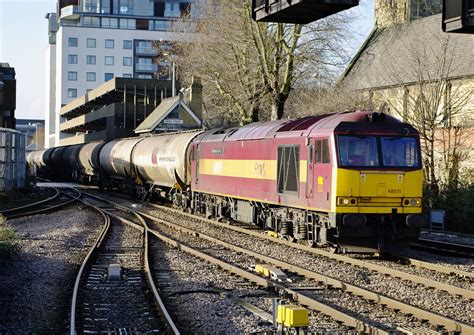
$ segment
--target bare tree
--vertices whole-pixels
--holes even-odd
[[[460,162],[466,158],[466,151],[460,150],[464,143],[465,126],[473,120],[467,107],[474,94],[472,87],[452,79],[454,70],[454,58],[456,47],[456,40],[447,34],[442,36],[433,34],[432,40],[421,40],[415,36],[411,38],[406,46],[406,58],[403,63],[410,66],[400,66],[400,62],[396,59],[387,57],[386,72],[392,82],[401,84],[395,84],[389,89],[381,91],[383,99],[391,111],[416,127],[420,134],[424,156],[425,174],[425,179],[436,195],[440,181],[453,185],[458,183]],[[411,78],[411,82],[407,82],[406,78]]]
[[[207,6],[203,9],[204,14],[198,28],[198,35],[193,37],[193,43],[186,44],[180,60],[181,70],[191,75],[195,74],[201,76],[207,84],[206,95],[215,94],[213,98],[207,100],[208,109],[218,109],[221,117],[225,114],[228,120],[237,120],[242,124],[267,118],[280,119],[284,117],[286,102],[295,88],[310,85],[316,76],[328,77],[335,67],[346,63],[348,59],[342,44],[348,37],[346,27],[349,21],[346,15],[338,15],[306,26],[289,24],[257,23],[251,20],[250,1],[238,0],[232,0],[224,2],[207,1]]]

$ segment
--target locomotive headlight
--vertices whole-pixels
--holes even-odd
[[[338,197],[337,200],[337,204],[341,206],[355,206],[357,204],[357,200],[356,198],[352,198]]]
[[[421,199],[417,198],[405,198],[403,202],[404,206],[421,206]]]

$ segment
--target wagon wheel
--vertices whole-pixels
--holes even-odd
[[[336,245],[330,244],[332,245],[328,245],[328,249],[330,253],[336,254],[340,253],[341,250],[339,246],[337,245]]]

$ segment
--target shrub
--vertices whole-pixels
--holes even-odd
[[[445,230],[470,234],[474,233],[474,184],[468,183],[464,184],[460,184],[455,188],[451,188],[446,186],[440,187],[437,196],[435,193],[428,190],[425,191],[425,205],[428,213],[429,208],[440,209],[445,210]]]
[[[16,239],[14,231],[12,229],[4,227],[0,227],[0,259],[5,258],[10,258],[19,254],[21,250],[21,248]]]

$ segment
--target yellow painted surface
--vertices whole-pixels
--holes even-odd
[[[290,305],[280,305],[278,306],[277,315],[277,321],[279,324],[283,324],[285,320],[286,312],[286,308],[292,306]]]
[[[338,213],[350,213],[373,214],[391,214],[393,208],[397,209],[397,214],[418,214],[422,212],[422,207],[412,207],[380,206],[374,207],[376,206],[367,207],[357,206],[353,207],[337,206],[335,211]]]
[[[422,194],[422,170],[409,172],[385,171],[362,171],[342,169],[337,169],[336,192],[336,196],[359,197],[375,197],[379,198],[384,197],[392,198],[413,197],[421,198]]]
[[[343,169],[337,169],[332,176],[336,178],[333,182],[333,197],[353,197],[358,198],[358,206],[332,206],[332,210],[338,213],[363,213],[368,214],[373,213],[384,214],[388,214],[392,213],[392,209],[396,208],[398,213],[407,214],[421,213],[421,206],[415,207],[402,206],[403,198],[422,198],[422,170],[409,172],[395,171],[363,171]]]
[[[308,310],[302,307],[298,306],[288,306],[285,310],[285,314],[284,325],[288,327],[304,327],[308,326],[309,321],[308,314]]]
[[[277,181],[277,160],[225,160],[203,159],[199,159],[199,174],[218,176],[232,177],[265,180],[270,180]],[[306,160],[300,160],[300,169],[299,174],[300,182],[306,182],[307,174]]]

